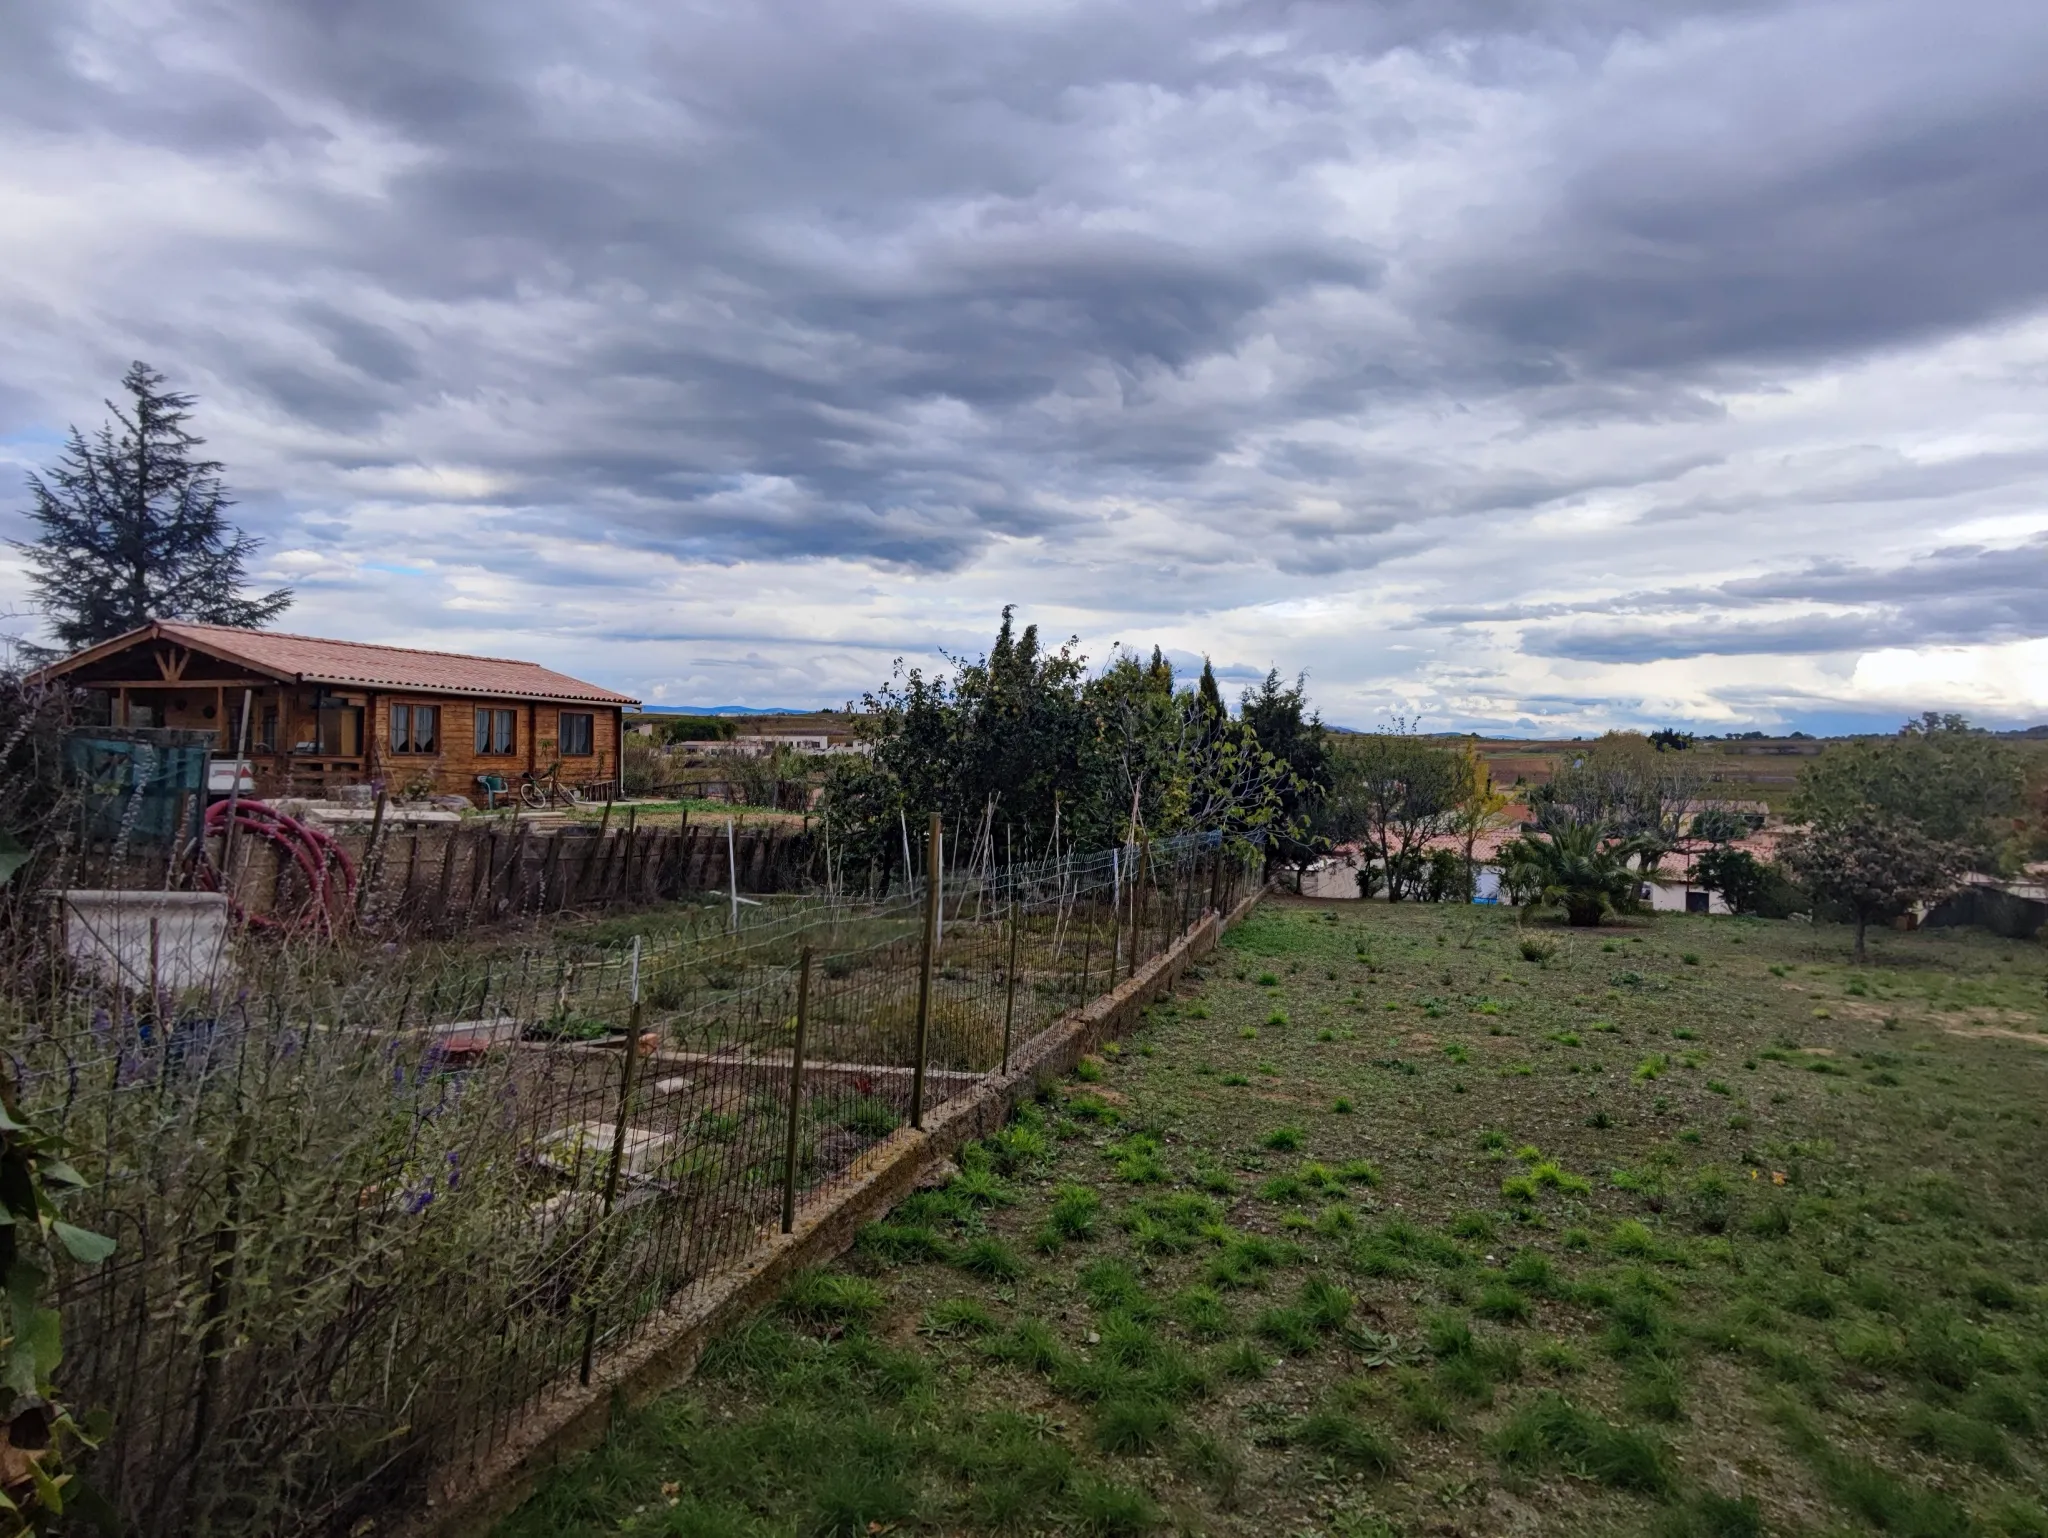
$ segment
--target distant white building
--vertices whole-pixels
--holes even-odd
[[[1655,912],[1678,912],[1698,914],[1726,915],[1732,912],[1720,893],[1682,879],[1662,878],[1642,882],[1637,897]]]
[[[697,741],[682,745],[693,752],[711,756],[762,757],[781,747],[803,755],[828,755],[864,751],[864,745],[851,742],[833,743],[828,733],[821,732],[743,734],[724,740]]]

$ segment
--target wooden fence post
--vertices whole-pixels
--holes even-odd
[[[921,1130],[922,1122],[930,1012],[938,938],[942,824],[940,814],[935,811],[930,814],[923,942],[916,1027],[911,1110],[911,1126]]]
[[[446,921],[450,902],[454,868],[461,839],[461,829],[459,823],[448,830],[433,916],[437,924]]]
[[[382,836],[387,808],[387,791],[381,784],[377,791],[371,827],[361,866],[358,873],[354,907],[355,916],[360,922],[379,874]]]

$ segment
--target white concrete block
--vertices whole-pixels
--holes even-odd
[[[228,964],[228,908],[225,893],[132,890],[68,890],[52,894],[58,904],[67,954],[114,985],[145,993],[153,986],[175,993],[214,985]]]

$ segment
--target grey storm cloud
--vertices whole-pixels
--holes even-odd
[[[1089,603],[1109,602],[1122,561],[1151,575],[1128,615],[1274,601],[1301,583],[1429,567],[1410,589],[1423,628],[1515,622],[1526,655],[1601,663],[2048,635],[2038,545],[1955,548],[1887,567],[1818,558],[1869,504],[2015,508],[2048,469],[2048,449],[1990,440],[1931,461],[1870,441],[1736,445],[1735,394],[1770,394],[1788,368],[1843,368],[2040,310],[2048,296],[2048,7],[1988,0],[1967,18],[1921,0],[1407,0],[774,5],[362,0],[0,0],[0,147],[19,160],[69,151],[167,183],[146,250],[37,290],[0,284],[0,317],[42,362],[0,363],[0,442],[88,412],[119,362],[140,353],[239,413],[266,448],[244,503],[278,540],[347,547],[342,503],[408,465],[477,467],[423,501],[476,505],[508,580],[601,590],[556,535],[706,567],[851,561],[903,579],[955,580],[1023,545]],[[1637,553],[1611,559],[1599,604],[1573,596],[1561,573],[1607,562],[1571,545],[1540,583],[1486,528],[1628,498]],[[1783,532],[1737,579],[1648,558],[1742,517],[1776,518]],[[1731,472],[1744,453],[1798,469],[1772,484]]]
[[[1522,606],[1434,611],[1427,618],[1439,624],[1547,620],[1571,616],[1631,614],[1647,617],[1636,623],[1532,624],[1520,637],[1525,648],[1538,655],[1593,662],[1635,662],[1683,657],[1823,653],[1908,644],[1960,644],[2021,639],[2048,634],[2048,540],[2035,539],[2013,548],[1956,547],[1938,550],[1909,564],[1882,569],[1830,561],[1798,571],[1732,581],[1711,588],[1634,594],[1595,604]],[[1732,618],[1743,610],[1779,603],[1801,604],[1808,612],[1770,619]]]

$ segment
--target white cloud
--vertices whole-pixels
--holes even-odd
[[[45,464],[64,423],[90,424],[122,363],[142,355],[203,396],[200,419],[278,576],[301,587],[293,628],[526,654],[657,697],[833,702],[872,684],[891,660],[984,645],[1004,602],[1098,656],[1119,640],[1251,670],[1306,668],[1327,716],[1361,725],[1396,707],[1441,724],[1792,721],[1833,711],[1961,706],[2007,719],[2045,706],[2026,671],[2046,622],[2012,579],[1973,615],[1958,545],[2013,549],[2048,527],[2048,216],[2036,81],[2048,63],[2048,10],[2001,0],[1984,32],[1943,25],[1905,1],[1319,8],[1115,3],[683,8],[608,2],[599,27],[564,0],[461,0],[356,25],[244,0],[146,7],[97,1],[43,12],[0,65],[0,203],[0,466]],[[1816,576],[1843,564],[1900,581],[1950,559],[1942,591],[1847,593]],[[23,589],[0,561],[0,602]]]

